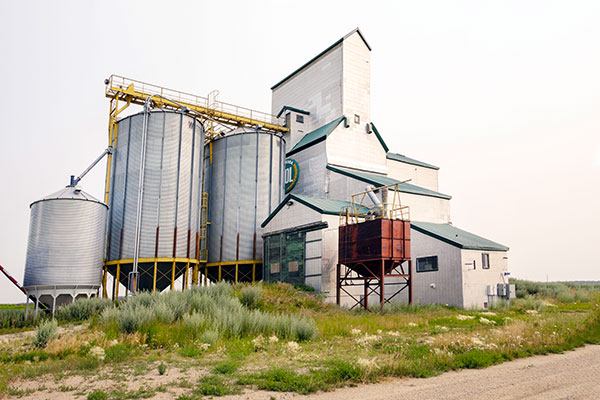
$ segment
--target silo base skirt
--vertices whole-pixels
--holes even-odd
[[[226,281],[235,283],[242,282],[254,282],[262,279],[262,260],[241,260],[237,261],[219,262],[205,264],[203,272],[206,279],[210,280],[212,282],[217,282]]]
[[[171,290],[175,289],[175,282],[179,277],[183,276],[182,285],[182,289],[188,288],[194,279],[200,261],[196,259],[180,258],[140,258],[138,262],[138,274],[136,291],[162,291],[169,287]],[[129,275],[133,270],[133,259],[126,259],[124,260],[115,260],[106,262],[105,266],[107,273],[114,277],[113,286],[111,290],[112,298],[115,299],[119,297],[119,283],[128,288],[130,287]],[[190,272],[194,272],[194,277],[190,278]],[[103,279],[103,284],[106,284],[106,279]]]

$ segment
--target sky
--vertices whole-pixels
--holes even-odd
[[[536,280],[600,280],[600,260],[594,256],[600,243],[600,91],[600,1],[314,1],[26,1],[0,0],[0,73],[3,89],[0,111],[0,168],[3,188],[0,198],[0,264],[22,282],[26,255],[30,203],[67,185],[70,174],[79,175],[107,146],[108,100],[104,96],[104,79],[115,74],[203,96],[218,88],[219,100],[267,112],[271,104],[270,87],[357,26],[371,45],[372,86],[371,97],[372,118],[391,150],[441,167],[440,191],[451,195],[452,224],[510,247],[509,268],[513,277]],[[101,199],[106,165],[102,163],[81,181],[83,189]],[[7,280],[0,276],[0,303],[25,301],[24,296]]]

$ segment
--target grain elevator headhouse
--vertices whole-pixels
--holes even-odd
[[[380,132],[371,117],[371,47],[359,29],[354,29],[272,87],[272,113],[284,118],[289,131],[284,134],[287,146],[286,163],[293,186],[287,187],[285,198],[263,223],[264,233],[263,274],[265,280],[278,280],[305,284],[325,293],[328,299],[350,306],[413,300],[422,303],[440,303],[466,307],[486,307],[499,298],[496,288],[504,284],[507,273],[507,247],[456,228],[451,222],[449,195],[438,191],[438,167],[391,151],[384,140],[385,132]],[[380,210],[401,207],[402,213],[382,214]],[[366,196],[360,203],[356,201],[359,194]]]

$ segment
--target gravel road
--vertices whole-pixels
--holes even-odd
[[[369,399],[386,400],[418,400],[491,399],[496,400],[519,399],[541,399],[546,400],[569,399],[600,399],[600,346],[594,345],[581,348],[567,353],[527,358],[505,363],[480,370],[467,370],[449,372],[436,377],[425,379],[393,379],[378,384],[340,389],[333,392],[321,393],[305,396],[259,392],[245,394],[237,398],[257,400],[274,398],[278,399],[337,400]]]

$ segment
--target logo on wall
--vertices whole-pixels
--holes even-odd
[[[285,194],[289,193],[293,189],[296,184],[298,180],[299,174],[299,168],[298,164],[295,160],[291,159],[286,159],[285,163],[284,174]]]

